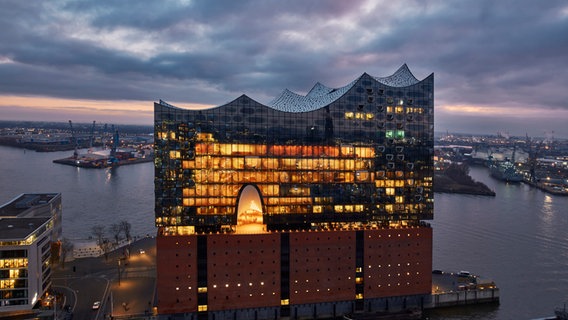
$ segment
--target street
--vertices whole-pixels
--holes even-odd
[[[53,276],[53,289],[65,295],[65,302],[61,304],[69,306],[74,320],[102,320],[110,317],[117,318],[136,315],[150,315],[154,305],[154,297],[156,273],[156,257],[155,238],[147,237],[134,242],[130,246],[130,257],[124,257],[124,250],[120,248],[110,253],[106,260],[104,256],[93,258],[84,258],[66,262],[64,270],[60,266],[54,267]],[[99,309],[93,309],[93,304],[96,300],[101,302]],[[58,319],[63,319],[66,313],[62,310],[58,314]]]

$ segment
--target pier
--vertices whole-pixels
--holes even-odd
[[[432,291],[430,304],[425,305],[424,309],[430,309],[444,307],[466,305],[485,303],[499,303],[499,289],[493,281],[488,279],[484,279],[464,271],[456,273],[451,273],[435,270],[432,275],[433,290]]]

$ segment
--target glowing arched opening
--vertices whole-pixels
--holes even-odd
[[[248,185],[243,188],[238,199],[237,218],[237,224],[236,233],[258,233],[266,231],[266,227],[263,223],[262,201],[258,189],[252,185]]]

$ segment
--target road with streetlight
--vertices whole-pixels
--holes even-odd
[[[153,304],[156,274],[155,273],[155,238],[144,238],[131,244],[130,257],[124,257],[124,249],[118,249],[110,253],[106,259],[103,257],[78,259],[67,263],[64,270],[58,269],[54,270],[53,279],[53,288],[69,288],[65,290],[55,289],[66,295],[67,299],[66,304],[71,306],[74,320],[102,320],[111,315],[117,316],[142,315],[151,312]],[[93,304],[96,300],[101,302],[99,309],[93,310]],[[69,304],[73,301],[73,306]]]

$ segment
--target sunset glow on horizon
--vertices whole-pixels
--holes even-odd
[[[81,122],[90,122],[94,120],[100,122],[106,122],[128,124],[152,125],[154,114],[153,105],[154,101],[93,100],[68,99],[45,97],[34,97],[0,96],[0,118],[4,120],[21,121],[66,121],[70,119]],[[193,109],[205,109],[214,107],[210,105],[178,103],[172,101],[171,104],[184,108]]]
[[[244,94],[265,105],[285,89],[305,95],[318,82],[330,88],[343,86],[365,73],[377,77],[389,76],[405,63],[417,79],[423,79],[433,72],[435,76],[435,130],[443,131],[486,133],[506,130],[514,134],[537,134],[554,129],[558,136],[568,137],[568,91],[564,88],[568,74],[568,47],[565,36],[568,32],[568,6],[562,1],[539,2],[524,0],[517,1],[512,11],[510,2],[481,1],[447,2],[439,0],[419,1],[330,0],[323,6],[309,5],[299,0],[280,2],[238,1],[175,1],[165,3],[141,0],[134,6],[117,2],[87,1],[83,2],[47,1],[37,3],[10,1],[0,3],[0,28],[0,120],[58,121],[75,120],[133,124],[153,124],[153,102],[161,99],[179,108],[208,108],[222,105]]]

